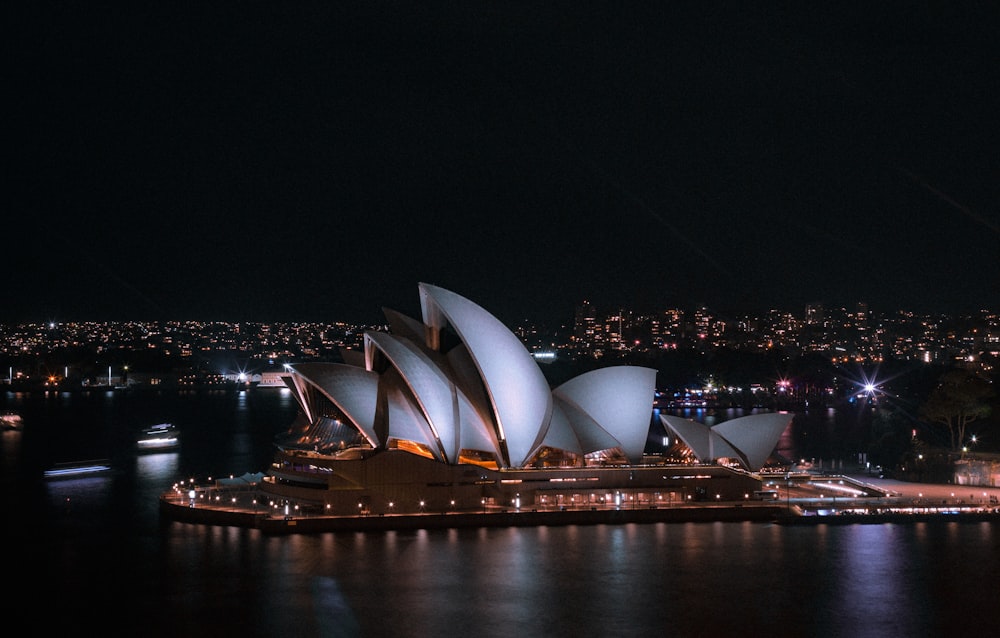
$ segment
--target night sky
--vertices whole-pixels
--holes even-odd
[[[105,320],[380,321],[382,306],[417,315],[417,282],[433,283],[472,299],[505,321],[570,321],[579,301],[644,310],[704,304],[722,314],[780,308],[800,314],[807,303],[956,314],[1000,307],[1000,14],[997,3],[700,3],[464,2],[450,3],[35,3],[9,22],[9,196],[2,226],[4,262],[0,322]]]

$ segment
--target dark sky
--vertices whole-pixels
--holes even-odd
[[[800,313],[807,303],[951,313],[1000,308],[1000,12],[994,2],[928,3],[668,3],[506,2],[402,3],[38,3],[10,22],[11,185],[3,236],[5,275],[0,321],[171,319],[379,321],[383,305],[412,314],[418,311],[417,282],[435,283],[474,300],[509,324],[523,318],[569,321],[579,301],[644,310],[704,303],[722,313],[777,307]]]

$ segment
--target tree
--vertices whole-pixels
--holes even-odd
[[[913,443],[911,432],[912,427],[904,411],[897,409],[893,410],[879,409],[874,412],[871,428],[871,442],[868,448],[868,460],[874,466],[881,466],[888,471],[896,468],[907,452],[911,450]]]
[[[972,421],[989,416],[991,410],[988,400],[994,396],[994,390],[988,381],[966,370],[956,369],[943,373],[938,384],[920,410],[921,417],[928,422],[945,426],[949,433],[952,451],[958,451],[963,444],[967,427]]]

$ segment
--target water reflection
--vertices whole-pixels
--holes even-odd
[[[347,533],[267,537],[254,530],[159,521],[156,496],[186,474],[240,474],[265,468],[272,454],[271,437],[294,419],[294,404],[282,404],[282,394],[249,394],[241,398],[231,394],[119,402],[117,398],[74,398],[37,401],[25,406],[26,431],[3,436],[3,479],[32,511],[34,525],[13,546],[35,560],[50,580],[46,595],[82,627],[133,632],[140,626],[146,636],[409,636],[474,634],[479,638],[506,636],[788,636],[962,635],[1000,624],[992,583],[1000,569],[1000,540],[990,524],[843,525],[785,526],[755,523],[702,523]],[[118,450],[114,476],[44,484],[39,477],[52,448],[80,433]],[[172,421],[184,428],[181,451],[136,456],[130,424]],[[128,601],[110,613],[108,601]],[[99,588],[95,576],[110,576]]]
[[[136,462],[137,478],[144,481],[153,481],[161,485],[166,481],[174,479],[179,476],[179,453],[175,452],[158,453],[139,455]]]

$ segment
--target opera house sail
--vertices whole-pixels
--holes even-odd
[[[300,416],[289,432],[276,441],[279,450],[262,486],[277,496],[311,503],[329,513],[386,513],[432,509],[451,510],[496,507],[575,507],[599,498],[629,498],[654,502],[658,498],[692,498],[698,493],[682,479],[668,479],[661,467],[652,472],[643,462],[643,452],[651,427],[656,370],[635,366],[612,366],[590,371],[551,389],[537,362],[513,332],[482,307],[449,290],[421,282],[418,286],[421,314],[419,319],[385,309],[388,331],[365,333],[363,356],[344,356],[345,363],[305,363],[288,365],[285,380],[300,408]],[[726,481],[734,489],[753,489],[752,482]],[[754,445],[753,463],[766,441]],[[746,437],[732,435],[725,440],[746,441]]]

